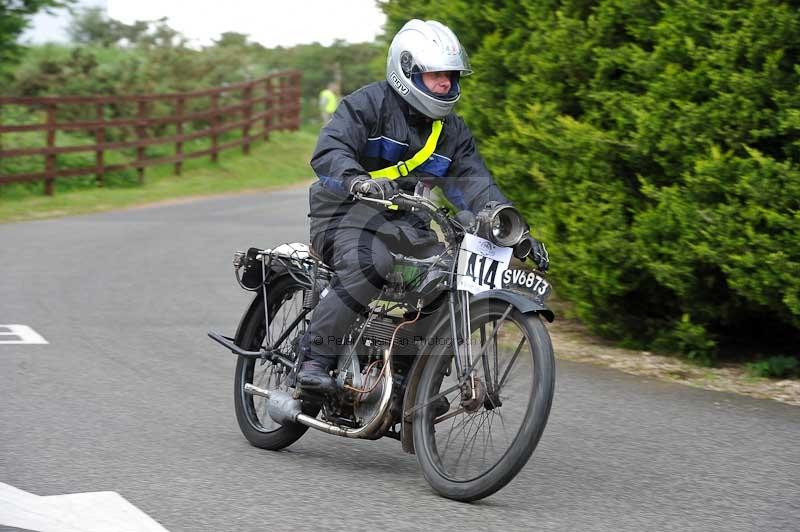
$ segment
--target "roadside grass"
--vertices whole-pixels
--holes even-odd
[[[295,132],[271,132],[269,142],[257,141],[250,147],[250,155],[244,155],[239,148],[219,153],[219,163],[211,163],[208,157],[185,161],[181,177],[174,175],[172,164],[145,169],[144,185],[135,181],[135,170],[124,172],[120,179],[107,179],[108,185],[102,188],[93,185],[91,176],[86,178],[86,186],[77,187],[64,181],[63,186],[57,180],[55,196],[44,196],[42,182],[25,190],[10,184],[5,191],[0,186],[0,223],[6,223],[103,211],[185,197],[213,195],[249,190],[260,190],[312,180],[313,174],[309,162],[319,130],[313,126],[306,126]]]

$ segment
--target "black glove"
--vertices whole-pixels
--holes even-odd
[[[350,190],[351,194],[359,193],[371,198],[380,199],[389,199],[399,193],[399,188],[396,182],[392,180],[384,178],[378,179],[373,179],[367,176],[358,176],[351,181]]]
[[[540,242],[528,234],[517,246],[515,249],[515,256],[521,259],[528,258],[535,262],[539,270],[543,272],[547,271],[549,267],[549,255],[544,244]]]

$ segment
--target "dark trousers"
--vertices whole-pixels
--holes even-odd
[[[300,348],[305,356],[333,366],[337,357],[347,348],[345,335],[357,316],[378,296],[393,265],[394,260],[387,243],[373,233],[357,228],[342,228],[321,233],[312,244],[317,252],[321,253],[326,263],[333,267],[336,273],[327,292],[313,312],[310,324],[300,343]],[[408,255],[423,257],[442,252],[437,244],[416,249],[402,249],[396,245],[391,246],[395,251]]]

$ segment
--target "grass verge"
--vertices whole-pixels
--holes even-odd
[[[245,155],[235,149],[220,153],[217,165],[209,162],[207,158],[187,161],[184,165],[182,176],[173,176],[173,166],[169,165],[146,169],[144,185],[85,189],[56,192],[55,196],[34,195],[6,198],[0,197],[0,223],[4,223],[96,212],[190,196],[204,196],[248,190],[260,190],[302,182],[313,177],[309,162],[318,133],[318,129],[308,127],[295,132],[272,132],[268,142],[258,142],[251,146],[251,155]]]

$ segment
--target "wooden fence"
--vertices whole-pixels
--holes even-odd
[[[259,139],[267,140],[271,131],[299,128],[300,110],[300,71],[282,71],[257,80],[188,93],[106,96],[9,97],[0,97],[0,105],[26,106],[33,116],[43,116],[44,123],[4,125],[0,122],[0,158],[43,156],[42,171],[4,175],[0,172],[0,183],[44,181],[46,194],[52,195],[54,179],[94,174],[98,186],[103,186],[106,173],[136,168],[139,182],[143,181],[145,167],[173,163],[175,173],[180,175],[183,161],[208,155],[216,163],[220,151],[240,146],[247,155],[252,143]],[[44,132],[41,147],[14,149],[3,149],[2,133]],[[95,152],[95,165],[76,168],[58,168],[56,156],[76,152]],[[81,132],[95,141],[91,144],[57,146],[58,131]],[[131,150],[135,150],[135,156],[123,163],[105,164],[105,154],[111,150]],[[174,155],[147,158],[146,147],[174,143]],[[210,147],[196,151],[184,151],[184,143],[203,138],[210,139]],[[59,110],[68,107],[75,114],[93,118],[67,121],[58,120]],[[241,131],[241,137],[221,142],[224,133]],[[134,116],[120,116],[120,110],[136,110]],[[171,125],[174,134],[156,135],[157,130],[168,131]],[[184,134],[186,124],[201,127]],[[160,113],[150,113],[155,106],[159,107]]]

